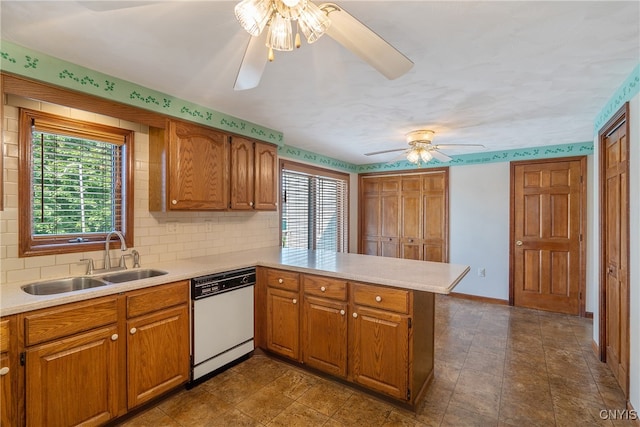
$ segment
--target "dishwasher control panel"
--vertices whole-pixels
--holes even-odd
[[[191,280],[191,296],[193,300],[196,300],[229,291],[237,288],[254,285],[256,281],[256,269],[253,267],[224,272],[195,278]]]

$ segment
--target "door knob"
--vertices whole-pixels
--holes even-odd
[[[522,246],[523,244],[524,243],[520,240],[518,240],[517,242],[516,240],[516,245],[518,246]]]

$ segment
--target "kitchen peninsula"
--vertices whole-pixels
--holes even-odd
[[[2,288],[0,313],[10,335],[8,355],[27,353],[26,369],[38,369],[38,351],[48,350],[58,338],[48,344],[36,331],[44,336],[71,326],[46,324],[47,316],[74,313],[78,310],[97,321],[91,331],[83,329],[69,330],[71,339],[102,332],[105,352],[111,354],[94,365],[105,369],[104,378],[121,378],[108,387],[116,394],[101,397],[107,402],[93,407],[101,409],[90,417],[99,424],[122,415],[155,397],[186,382],[189,360],[188,343],[173,355],[177,371],[149,388],[148,379],[141,378],[136,389],[136,359],[143,359],[147,377],[154,372],[154,359],[166,360],[137,345],[134,331],[159,325],[155,338],[162,341],[160,352],[190,335],[186,320],[189,278],[254,266],[258,267],[255,291],[255,344],[266,352],[391,399],[404,406],[413,407],[421,400],[433,375],[434,357],[434,293],[448,294],[469,270],[468,266],[362,255],[280,248],[264,248],[150,265],[142,267],[165,270],[166,275],[55,295],[41,296],[29,295],[20,288],[24,283],[5,284]],[[44,411],[47,406],[43,396],[28,393],[43,386],[17,385],[17,395],[25,395],[25,407],[16,410],[34,417],[32,410]],[[156,373],[167,371],[163,362]],[[20,378],[25,373],[13,365]],[[119,345],[118,335],[127,338]]]

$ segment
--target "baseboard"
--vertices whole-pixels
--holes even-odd
[[[458,298],[487,303],[502,305],[509,305],[509,301],[500,299],[480,296],[452,292],[448,295]]]
[[[584,316],[585,318],[589,319],[593,319],[593,312],[589,312],[585,311]]]

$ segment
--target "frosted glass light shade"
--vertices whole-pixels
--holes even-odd
[[[425,162],[425,163],[430,161],[433,157],[432,155],[429,151],[425,149],[421,149],[420,152],[420,156],[422,161]]]
[[[292,31],[291,21],[283,17],[278,13],[274,13],[269,26],[269,32],[266,44],[269,47],[275,50],[284,51],[289,51],[293,50]]]
[[[236,18],[244,29],[253,36],[257,36],[260,35],[267,23],[272,12],[271,0],[243,0],[235,6],[234,11]]]
[[[314,42],[323,35],[330,26],[331,22],[325,13],[316,5],[309,1],[306,6],[301,12],[298,18],[298,24],[305,37],[310,44]]]
[[[420,155],[418,151],[419,150],[412,149],[407,155],[407,160],[412,163],[415,164],[417,164],[418,163],[420,159]]]

